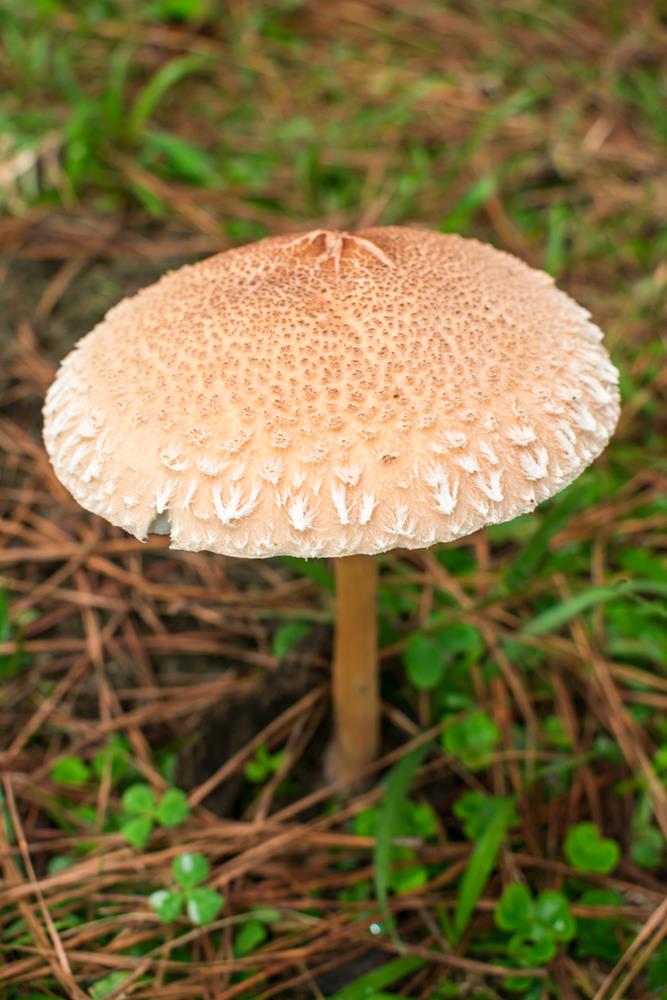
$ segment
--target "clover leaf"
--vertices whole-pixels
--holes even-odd
[[[121,832],[126,841],[133,846],[139,848],[145,846],[149,839],[155,823],[168,828],[180,825],[189,816],[189,808],[185,794],[181,789],[169,788],[158,801],[152,789],[144,783],[135,783],[124,792],[121,802],[125,816],[121,826]]]
[[[164,794],[159,802],[155,811],[155,816],[158,822],[164,827],[171,828],[179,825],[187,819],[189,815],[189,808],[186,795],[182,790],[175,788],[170,788]]]
[[[548,929],[536,923],[525,933],[518,932],[511,937],[508,946],[508,954],[521,965],[538,967],[551,961],[555,955],[557,946],[555,939]]]
[[[558,942],[570,940],[575,934],[576,924],[570,912],[567,900],[562,894],[554,890],[546,890],[534,898],[526,886],[516,883],[506,888],[496,907],[494,915],[496,924],[500,929],[513,932],[508,944],[508,953],[520,966],[543,966],[555,956]]]
[[[570,912],[568,901],[561,893],[554,890],[547,890],[539,894],[535,903],[535,916],[538,922],[551,930],[554,937],[559,941],[568,941],[574,936],[576,929],[576,923]]]
[[[126,841],[133,847],[140,848],[147,844],[153,827],[153,822],[151,816],[138,816],[125,821],[121,827],[121,833]]]
[[[149,896],[149,902],[151,906],[156,912],[161,920],[166,923],[176,920],[180,915],[182,911],[184,900],[184,894],[181,892],[162,889],[154,892]]]
[[[141,815],[152,811],[156,804],[155,794],[149,786],[144,784],[134,784],[125,791],[122,797],[122,805],[126,813]]]
[[[51,775],[55,782],[62,785],[75,786],[79,786],[85,784],[91,776],[91,771],[89,766],[79,757],[72,755],[62,757],[54,763],[51,769]]]
[[[196,886],[207,878],[210,868],[207,860],[203,855],[186,852],[175,859],[172,866],[172,870],[175,881],[184,888],[190,888]]]
[[[597,827],[594,823],[580,823],[570,829],[565,839],[564,852],[567,859],[572,866],[583,873],[608,874],[616,868],[620,858],[620,847],[615,840],[601,837]]]
[[[477,840],[492,821],[499,809],[504,809],[509,800],[501,797],[490,796],[480,791],[469,791],[460,796],[454,804],[453,809],[454,815],[462,821],[464,834],[466,838],[473,841]],[[516,824],[516,814],[514,809],[509,822],[510,826]]]
[[[421,633],[415,633],[409,638],[403,657],[408,677],[411,683],[417,690],[424,691],[435,689],[442,678],[445,667],[442,651],[439,643],[433,638]]]
[[[268,932],[263,922],[255,917],[246,921],[241,925],[234,938],[233,947],[234,956],[238,958],[243,957],[251,953],[265,941],[268,937]]]
[[[149,897],[149,904],[163,923],[172,922],[181,916],[184,908],[192,924],[202,926],[214,921],[224,903],[223,897],[214,890],[200,884],[209,876],[210,868],[207,859],[201,854],[187,852],[175,858],[172,867],[172,875],[179,888],[172,890],[163,889],[153,892]]]
[[[266,780],[273,774],[277,772],[282,765],[284,758],[284,751],[278,751],[274,753],[270,753],[266,744],[261,744],[257,748],[253,757],[246,764],[244,768],[244,774],[247,779],[253,783],[260,784]]]
[[[223,904],[223,898],[215,890],[205,887],[194,888],[188,895],[187,904],[187,914],[194,925],[201,926],[210,923],[215,920]]]
[[[447,725],[443,731],[441,739],[444,749],[451,755],[459,758],[470,768],[485,764],[484,758],[497,744],[500,738],[500,732],[495,722],[485,711],[477,710]]]
[[[523,885],[519,883],[513,883],[504,891],[495,911],[495,920],[498,927],[503,930],[514,931],[521,930],[530,926],[534,913],[533,901],[529,890]]]

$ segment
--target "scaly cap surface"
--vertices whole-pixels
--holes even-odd
[[[571,482],[604,449],[618,418],[617,374],[586,311],[555,286],[552,279],[508,254],[471,239],[390,226],[350,233],[323,231],[265,239],[178,270],[114,307],[65,359],[46,398],[44,439],[57,476],[82,506],[142,539],[151,531],[170,532],[173,547],[243,556],[338,556],[426,546],[459,537],[527,511]]]

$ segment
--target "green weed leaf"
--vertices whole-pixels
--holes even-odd
[[[616,840],[601,838],[596,824],[590,823],[580,823],[570,829],[565,840],[564,851],[566,857],[570,864],[579,871],[586,873],[608,874],[615,869],[620,858],[620,848]]]
[[[154,892],[149,896],[149,904],[156,913],[161,921],[166,923],[173,922],[181,915],[185,898],[183,892],[175,892],[162,889]]]
[[[498,927],[504,930],[511,931],[528,930],[534,918],[534,906],[530,892],[523,884],[515,883],[506,888],[495,910],[495,920]]]
[[[495,799],[480,791],[469,791],[460,796],[454,805],[453,810],[455,816],[462,821],[464,834],[470,840],[475,840],[479,838],[495,814],[498,801],[510,801]],[[511,823],[516,823],[516,813],[513,813]]]
[[[617,918],[603,917],[577,918],[577,932],[574,944],[575,955],[582,957],[596,958],[611,964],[617,963],[624,949],[619,941],[620,924]],[[620,892],[604,889],[590,889],[583,893],[577,902],[583,906],[620,906],[624,902]]]
[[[485,757],[497,744],[500,738],[500,734],[497,725],[486,712],[480,710],[471,713],[460,719],[449,724],[443,731],[441,739],[444,749],[451,755],[459,758],[471,768],[483,764]]]
[[[116,971],[98,980],[90,986],[89,991],[91,1000],[103,1000],[121,986],[129,977],[130,973],[121,971]]]
[[[656,950],[649,963],[648,970],[648,978],[649,988],[654,991],[667,989],[667,942],[663,942]]]
[[[545,928],[536,923],[527,934],[519,933],[512,936],[508,944],[508,953],[518,964],[529,967],[533,966],[538,967],[547,963],[555,956],[557,948],[554,936]]]
[[[186,908],[189,918],[194,925],[201,926],[210,923],[215,920],[224,903],[223,897],[212,889],[205,887],[196,887],[188,895]]]
[[[268,932],[262,921],[254,918],[244,922],[240,927],[234,938],[233,951],[235,957],[242,957],[251,953],[265,941],[268,937]]]
[[[156,800],[155,795],[151,788],[147,785],[142,783],[137,783],[129,787],[124,793],[121,800],[123,809],[127,813],[139,815],[146,814],[152,814],[156,805]]]
[[[92,766],[96,777],[100,780],[109,772],[112,783],[116,782],[125,775],[128,769],[130,747],[128,741],[118,734],[114,733],[110,738],[107,745],[99,750],[93,757]]]
[[[168,828],[176,827],[185,821],[189,815],[189,808],[186,795],[182,790],[175,788],[171,788],[164,793],[157,806],[155,813],[156,818],[161,825]]]
[[[301,622],[289,622],[280,626],[273,635],[272,642],[272,649],[273,655],[280,659],[286,656],[311,630],[311,627]]]
[[[279,751],[273,754],[268,751],[266,744],[261,744],[256,750],[253,758],[247,762],[244,768],[244,775],[250,781],[257,784],[261,784],[272,774],[278,771],[284,759],[284,751]]]
[[[149,841],[153,826],[153,819],[149,816],[136,816],[123,823],[120,831],[125,840],[132,846],[136,848],[144,847]]]
[[[421,633],[415,633],[409,638],[403,658],[410,683],[419,691],[433,690],[441,681],[444,671],[444,664],[441,650],[437,641],[430,637]]]
[[[58,784],[70,786],[79,786],[85,784],[91,776],[91,769],[82,759],[76,756],[66,756],[59,759],[51,768],[51,776]]]
[[[568,901],[560,892],[553,890],[545,890],[538,897],[535,903],[535,919],[549,930],[558,941],[568,941],[573,937],[576,930],[576,924],[570,912]]]
[[[174,879],[180,885],[185,888],[191,888],[203,882],[208,876],[210,869],[209,863],[203,855],[194,853],[187,852],[177,857],[174,861],[172,867]]]

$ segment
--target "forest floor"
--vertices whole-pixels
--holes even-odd
[[[210,0],[3,1],[0,16],[4,60],[0,68],[0,603],[0,997],[4,1000],[71,998],[370,1000],[388,999],[663,1000],[667,997],[667,373],[664,332],[667,297],[667,13],[659,3],[464,2],[344,0],[215,3]],[[381,556],[380,619],[384,744],[362,793],[328,784],[321,766],[330,728],[331,572],[323,561],[242,560],[173,551],[157,536],[144,545],[78,508],[52,474],[41,440],[41,403],[61,357],[117,300],[176,266],[268,233],[392,223],[418,225],[483,238],[546,270],[592,313],[621,372],[623,416],[608,450],[575,484],[536,512],[445,547]]]

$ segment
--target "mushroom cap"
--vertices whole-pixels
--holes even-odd
[[[44,439],[57,476],[82,506],[143,540],[149,532],[170,533],[172,547],[241,556],[337,556],[430,546],[515,517],[567,486],[604,450],[619,414],[618,377],[588,312],[555,286],[551,277],[477,240],[401,227],[384,227],[351,233],[322,230],[261,240],[179,269],[117,305],[64,359],[46,399]]]

